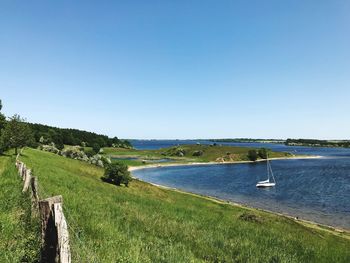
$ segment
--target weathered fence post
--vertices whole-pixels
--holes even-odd
[[[25,164],[23,163],[22,162],[22,167],[21,174],[22,180],[25,181],[25,179],[27,168]]]
[[[22,193],[28,191],[28,188],[31,188],[32,207],[32,211],[38,212],[38,206],[41,219],[42,227],[42,243],[41,262],[50,263],[71,263],[71,256],[69,242],[68,224],[67,223],[63,211],[62,202],[62,196],[56,196],[39,201],[37,177],[33,176],[30,169],[28,169],[24,163],[19,161],[19,153],[16,158],[15,166],[18,170],[18,172],[24,182]]]
[[[31,178],[30,184],[31,190],[32,202],[32,206],[37,213],[39,199],[38,192],[38,186],[37,177],[33,176]]]
[[[71,263],[71,258],[69,244],[69,238],[67,225],[62,209],[62,196],[56,196],[39,201],[39,208],[41,216],[42,222],[42,241],[43,246],[42,251],[42,255],[44,262],[50,262]]]
[[[24,173],[24,184],[22,192],[26,192],[28,189],[30,184],[31,178],[31,171],[30,169],[26,169]]]
[[[21,176],[22,178],[23,174],[24,164],[21,162],[19,162],[18,165],[18,170],[19,176]]]
[[[70,263],[71,261],[71,257],[69,244],[69,240],[68,227],[65,217],[63,213],[62,204],[60,203],[55,203],[54,205],[54,209],[55,223],[57,231],[58,244],[57,249],[58,247],[59,262],[64,263]]]

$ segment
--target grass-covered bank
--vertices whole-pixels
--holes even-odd
[[[200,197],[160,188],[135,180],[126,188],[103,183],[100,179],[103,173],[102,169],[87,163],[32,149],[26,149],[21,159],[30,167],[34,168],[34,173],[39,179],[41,197],[62,194],[64,199],[65,214],[70,225],[71,243],[74,260],[78,262],[136,262],[304,262],[350,262],[350,241],[326,231],[310,228],[286,218],[263,212],[211,201]]]
[[[15,168],[15,157],[12,155],[0,155],[0,262],[38,262],[40,254],[40,223],[38,218],[32,216],[30,195],[27,193],[23,194],[22,191],[23,183]]]

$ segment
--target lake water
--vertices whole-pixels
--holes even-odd
[[[235,164],[165,167],[133,171],[134,176],[148,182],[159,184],[191,192],[215,197],[273,211],[291,215],[321,223],[350,229],[350,149],[338,148],[294,147],[278,144],[243,143],[229,143],[227,144],[249,147],[263,147],[270,148],[276,151],[285,151],[300,154],[322,155],[321,159],[271,160],[272,167],[276,180],[276,187],[268,189],[257,189],[255,185],[257,181],[266,179],[266,163],[262,162],[251,164]],[[170,142],[162,143],[158,140],[157,143],[146,147],[166,147]],[[177,145],[179,141],[172,141]],[[146,144],[152,144],[150,140]]]

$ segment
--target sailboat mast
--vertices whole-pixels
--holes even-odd
[[[268,180],[270,183],[270,170],[268,157],[268,153],[266,153],[267,170]]]

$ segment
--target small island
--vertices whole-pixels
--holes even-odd
[[[111,160],[116,160],[125,163],[130,166],[165,165],[204,163],[224,163],[247,162],[262,161],[268,158],[274,159],[302,157],[303,156],[297,156],[287,152],[275,152],[265,148],[255,148],[219,145],[215,143],[210,145],[202,144],[193,144],[170,147],[156,150],[143,150],[119,148],[107,147],[103,149],[103,153],[111,158]]]

